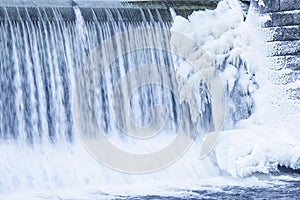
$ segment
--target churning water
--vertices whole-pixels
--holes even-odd
[[[224,151],[229,148],[227,140],[222,139],[211,154],[203,159],[199,159],[202,138],[208,132],[234,129],[241,120],[248,119],[254,112],[255,103],[254,94],[259,88],[256,68],[257,62],[252,61],[253,56],[262,57],[263,48],[255,49],[256,53],[251,53],[257,41],[247,23],[243,21],[243,15],[236,1],[222,1],[216,10],[196,12],[190,16],[190,22],[176,15],[173,23],[165,21],[158,10],[140,10],[141,20],[122,19],[122,13],[117,9],[104,9],[99,21],[99,13],[91,9],[91,20],[85,20],[76,5],[73,9],[77,20],[64,20],[60,10],[37,8],[35,17],[26,9],[17,9],[13,16],[7,8],[2,8],[6,20],[0,21],[0,177],[0,192],[3,198],[61,199],[90,199],[115,198],[119,199],[196,198],[244,198],[250,196],[259,197],[258,192],[267,197],[282,197],[288,189],[290,197],[297,194],[299,177],[288,175],[267,176],[259,174],[246,178],[240,178],[257,172],[267,173],[276,171],[277,164],[297,168],[298,160],[288,154],[285,160],[268,153],[257,165],[256,159],[234,161],[226,158],[239,158],[252,153],[247,146],[238,153]],[[237,142],[231,141],[233,146],[244,141],[237,139]],[[291,154],[297,154],[298,149],[292,149]],[[247,132],[240,137],[249,137]]]

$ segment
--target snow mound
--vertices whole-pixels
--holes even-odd
[[[220,169],[225,171],[235,177],[244,177],[257,172],[260,173],[269,173],[278,171],[278,165],[298,169],[300,168],[300,141],[295,138],[291,135],[286,133],[280,133],[274,129],[261,126],[258,126],[246,129],[239,129],[223,132],[220,137],[215,149],[215,159]]]

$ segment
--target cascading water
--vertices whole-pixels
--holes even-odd
[[[233,129],[240,120],[249,118],[254,111],[253,93],[259,88],[255,76],[257,63],[249,61],[254,54],[249,53],[257,38],[244,39],[252,33],[247,23],[243,21],[243,15],[236,0],[220,1],[217,10],[195,12],[187,20],[178,16],[174,17],[174,23],[165,22],[157,9],[155,19],[151,10],[140,10],[143,21],[124,21],[118,9],[105,9],[105,20],[98,21],[97,11],[92,10],[92,21],[85,21],[78,7],[74,6],[76,21],[64,21],[59,9],[46,10],[41,8],[35,9],[39,20],[33,20],[27,9],[16,11],[18,20],[12,19],[7,9],[4,8],[5,20],[0,22],[0,138],[0,193],[5,193],[95,186],[114,191],[113,186],[120,185],[132,185],[146,182],[150,185],[159,182],[177,184],[185,182],[189,185],[195,182],[213,183],[223,170],[234,176],[242,176],[258,171],[269,172],[256,168],[252,171],[234,169],[227,160],[221,159],[222,151],[226,152],[226,140],[221,140],[214,153],[203,160],[199,159],[200,141],[205,133],[212,131],[222,122],[223,129]],[[154,173],[134,175],[119,172],[99,164],[83,147],[81,131],[92,137],[95,126],[89,126],[88,121],[97,124],[104,134],[107,140],[120,149],[133,154],[148,154],[171,144],[180,130],[184,130],[184,134],[194,141],[170,163],[165,168]],[[146,137],[141,140],[126,135],[127,132],[134,132],[150,126],[150,130],[159,130],[159,135]],[[214,104],[225,104],[224,113],[217,113]],[[214,87],[216,74],[223,82],[221,87]],[[101,77],[93,77],[97,70],[101,71]],[[226,16],[227,22],[221,21]],[[242,33],[249,30],[249,35]],[[94,67],[95,62],[99,68]]]
[[[70,140],[72,136],[72,128],[70,108],[70,94],[71,74],[73,70],[68,67],[73,65],[73,62],[79,62],[76,57],[70,58],[67,56],[71,54],[71,45],[67,42],[78,43],[72,40],[71,31],[75,33],[75,23],[63,24],[58,20],[52,22],[45,20],[31,22],[28,12],[24,22],[19,14],[20,21],[11,21],[6,11],[7,19],[1,23],[1,48],[3,49],[1,63],[1,90],[2,88],[1,104],[2,108],[6,107],[6,109],[1,109],[3,117],[1,121],[1,132],[2,140],[13,139],[18,142],[38,143],[44,140]],[[39,17],[46,14],[39,10]],[[58,15],[57,11],[53,10],[54,14]],[[68,34],[68,38],[63,36]],[[65,43],[62,42],[65,38]]]
[[[143,49],[130,52],[122,57],[115,60],[105,72],[105,76],[99,79],[99,88],[96,95],[98,100],[95,104],[95,109],[99,109],[97,119],[102,129],[109,138],[116,138],[117,145],[129,151],[144,153],[169,143],[174,137],[178,124],[179,118],[185,118],[189,124],[189,113],[180,113],[179,104],[175,95],[177,84],[176,79],[172,74],[160,73],[161,67],[173,68],[173,61],[171,55],[165,50],[169,50],[170,30],[170,24],[163,22],[161,16],[159,21],[155,21],[150,10],[145,10],[150,17],[151,21],[132,22],[124,22],[117,9],[106,9],[106,21],[97,21],[97,17],[94,11],[94,21],[85,22],[78,7],[74,7],[76,21],[63,21],[61,14],[58,9],[52,9],[51,20],[48,12],[42,9],[37,9],[39,20],[31,20],[29,13],[25,8],[25,20],[18,10],[18,21],[11,20],[8,11],[4,9],[6,19],[1,22],[1,52],[1,120],[0,125],[2,157],[1,155],[1,168],[3,176],[0,186],[2,192],[28,188],[43,189],[59,187],[63,185],[68,187],[74,185],[88,184],[93,176],[97,176],[95,170],[95,161],[92,161],[91,167],[77,168],[80,162],[85,162],[80,155],[84,154],[74,128],[72,106],[72,91],[76,87],[76,80],[89,53],[107,39],[116,34],[133,29],[140,30],[125,42],[116,44],[116,49],[109,46],[103,46],[103,56],[114,54],[122,45],[129,46],[135,41],[154,46],[161,46],[162,49]],[[139,144],[127,138],[113,123],[113,117],[117,116],[122,123],[128,123],[126,117],[116,105],[121,105],[128,100],[123,97],[126,93],[126,89],[134,84],[129,82],[120,86],[121,96],[113,99],[112,94],[118,82],[128,71],[137,67],[155,65],[147,74],[135,74],[136,78],[142,80],[149,79],[149,75],[153,78],[166,80],[172,88],[166,88],[157,84],[141,86],[130,99],[130,107],[132,120],[143,126],[156,121],[160,124],[153,114],[151,107],[156,104],[163,105],[166,119],[163,137],[152,141]],[[69,162],[78,162],[78,165],[69,166],[63,161],[70,156]],[[149,28],[159,28],[160,31],[148,31]],[[105,178],[101,177],[99,182],[104,182]],[[105,62],[105,58],[99,58],[101,62]],[[158,140],[166,140],[158,145]],[[113,15],[119,16],[116,21]],[[210,107],[207,103],[202,105]],[[144,11],[140,10],[145,17]]]

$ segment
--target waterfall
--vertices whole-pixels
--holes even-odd
[[[95,161],[89,161],[93,167],[85,165],[81,167],[81,171],[92,171],[76,174],[76,164],[69,169],[63,161],[64,155],[76,160],[75,152],[85,157],[74,162],[81,162],[86,159],[90,159],[81,146],[76,127],[77,125],[88,130],[87,135],[92,134],[88,129],[86,117],[78,121],[75,115],[79,113],[81,117],[93,115],[93,119],[107,138],[115,145],[122,149],[134,153],[149,153],[156,149],[162,148],[172,142],[180,128],[184,135],[194,139],[211,128],[210,107],[206,85],[202,83],[202,96],[206,99],[202,104],[202,113],[196,121],[191,119],[191,115],[187,105],[178,99],[177,80],[169,41],[171,37],[170,27],[172,23],[164,21],[158,10],[153,15],[151,10],[140,10],[143,21],[123,21],[121,13],[116,9],[103,9],[105,14],[101,13],[101,17],[105,16],[104,20],[99,20],[97,11],[91,10],[93,16],[91,21],[84,21],[79,8],[75,5],[74,10],[76,21],[63,20],[62,13],[56,8],[46,10],[41,8],[36,8],[37,18],[33,18],[26,7],[22,10],[16,9],[17,18],[13,17],[8,9],[4,8],[5,20],[0,22],[0,38],[1,53],[0,68],[1,72],[0,81],[1,90],[0,101],[0,116],[1,158],[1,173],[4,177],[0,183],[0,191],[2,192],[25,188],[55,188],[61,185],[69,186],[77,182],[90,182],[91,174],[96,171]],[[104,75],[97,79],[93,80],[95,68],[89,66],[94,52],[101,52],[96,59]],[[106,44],[109,39],[127,32],[131,33],[125,37],[115,38],[111,46]],[[96,81],[96,87],[93,93],[87,93],[88,89],[91,81]],[[142,133],[137,138],[126,136],[126,132]],[[80,98],[80,108],[74,113],[74,105],[77,101],[76,97]],[[171,159],[176,159],[184,152],[179,152]],[[175,148],[185,152],[186,146],[180,147]],[[68,175],[61,175],[65,169],[69,171]],[[107,63],[112,56],[116,56],[111,63]],[[173,149],[178,142],[179,146],[181,141],[179,137]],[[24,152],[24,156],[20,157],[19,151]],[[170,159],[167,164],[175,161]],[[94,114],[94,110],[100,111]],[[128,79],[127,74],[131,74]]]
[[[49,13],[42,9],[37,9],[39,20],[33,21],[25,8],[26,20],[22,18],[18,12],[19,19],[12,21],[6,9],[6,20],[1,22],[1,46],[5,51],[1,51],[1,68],[2,72],[1,81],[1,109],[1,140],[14,139],[19,142],[35,143],[49,140],[53,142],[66,140],[71,141],[73,137],[73,129],[71,105],[71,97],[72,83],[88,54],[100,43],[115,34],[131,29],[153,27],[159,27],[163,30],[162,35],[154,35],[157,33],[145,33],[141,35],[136,34],[134,39],[147,43],[155,43],[165,45],[164,49],[168,50],[167,42],[170,35],[168,31],[170,24],[162,22],[161,17],[159,22],[154,21],[152,16],[152,21],[132,22],[123,22],[119,11],[106,10],[107,21],[98,21],[94,12],[94,20],[90,22],[84,22],[79,9],[75,7],[76,21],[63,21],[61,14],[58,9],[52,9],[53,20],[48,18]],[[149,64],[165,65],[172,67],[172,58],[164,52],[150,50],[145,53],[141,52],[136,55],[129,55],[122,60],[117,60],[111,68],[107,79],[111,79],[101,85],[103,93],[99,94],[103,102],[99,105],[103,108],[101,123],[106,132],[111,127],[110,98],[108,93],[112,90],[113,84],[130,69],[137,66]],[[147,116],[141,119],[145,124],[148,120],[147,111],[153,103],[163,102],[169,102],[169,114],[171,118],[176,118],[176,103],[172,94],[163,92],[164,88],[154,87],[143,87],[136,98],[148,98],[147,102],[140,100],[143,104],[137,105],[134,101],[133,106],[139,107],[137,116]],[[104,49],[108,55],[113,53],[114,49]],[[117,22],[112,16],[112,12],[119,15]],[[130,45],[131,41],[127,41],[124,45]],[[172,79],[172,77],[163,77],[167,79]],[[174,80],[170,80],[175,87]],[[149,9],[148,14],[152,15]]]
[[[76,20],[71,20],[58,8],[12,8],[3,8],[4,18],[0,24],[0,193],[32,191],[43,191],[70,188],[98,187],[159,182],[164,183],[186,183],[202,181],[206,183],[209,178],[219,177],[223,170],[234,176],[244,176],[258,171],[268,173],[271,168],[252,168],[253,162],[249,159],[250,170],[236,167],[236,162],[231,162],[232,153],[237,159],[248,154],[251,148],[242,151],[230,149],[241,144],[246,146],[248,141],[237,144],[224,136],[221,132],[241,127],[255,112],[254,96],[260,86],[257,81],[259,61],[252,61],[254,55],[261,60],[263,48],[259,47],[255,53],[257,39],[249,23],[245,22],[242,10],[236,0],[222,0],[216,9],[195,12],[186,19],[177,15],[171,10],[174,21],[170,23],[158,9],[137,9],[125,11],[117,8],[83,9],[74,4],[69,14],[75,16]],[[232,139],[240,135],[228,132]],[[270,164],[266,155],[265,165]]]

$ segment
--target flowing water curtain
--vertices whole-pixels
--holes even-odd
[[[74,63],[78,62],[76,56],[72,55],[76,50],[74,39],[76,35],[74,28],[75,22],[62,22],[59,11],[54,9],[49,10],[41,9],[34,10],[38,15],[38,19],[32,20],[26,8],[20,10],[16,8],[17,19],[11,20],[11,8],[5,10],[6,16],[5,20],[0,22],[2,36],[1,45],[4,46],[1,57],[1,69],[3,73],[1,83],[3,86],[1,92],[1,101],[3,108],[8,104],[8,109],[1,109],[2,116],[0,125],[3,138],[9,138],[13,137],[18,138],[18,142],[29,142],[31,143],[50,140],[54,142],[58,140],[70,140],[72,137],[72,122],[70,106],[70,90],[71,80]]]
[[[170,150],[172,160],[168,160],[167,164],[172,162],[185,151],[197,134],[205,133],[211,126],[211,107],[207,88],[203,82],[199,89],[200,98],[207,99],[199,105],[195,104],[192,110],[186,103],[179,100],[178,82],[173,61],[173,56],[170,47],[170,23],[164,21],[157,10],[140,10],[143,17],[143,21],[123,21],[121,13],[118,9],[104,9],[105,19],[99,21],[99,11],[91,10],[93,20],[87,20],[82,16],[79,8],[75,7],[74,11],[77,21],[64,20],[60,9],[51,9],[35,8],[38,17],[34,18],[27,9],[16,9],[17,19],[12,19],[11,11],[6,10],[6,19],[1,22],[1,45],[5,47],[2,56],[8,59],[1,59],[1,72],[6,75],[0,80],[5,95],[1,95],[1,134],[3,138],[11,138],[20,143],[60,143],[64,144],[74,139],[75,132],[73,119],[74,115],[71,98],[78,90],[82,101],[80,105],[84,107],[80,122],[85,134],[96,134],[94,128],[85,125],[86,120],[91,120],[103,130],[107,136],[118,136],[121,140],[130,136],[148,138],[157,135],[150,132],[154,130],[158,133],[180,136],[171,144],[177,146],[176,151]],[[103,70],[104,75],[95,80],[95,70],[90,66],[85,65],[89,55],[95,50],[99,50],[96,60],[99,66],[96,70]],[[110,45],[102,45],[114,36],[125,32],[132,32],[123,38],[116,37]],[[143,132],[143,128],[151,125],[152,130],[148,133]],[[194,109],[201,111],[199,117],[195,118]],[[109,59],[115,55],[120,55],[111,60]],[[9,109],[5,109],[6,104],[10,105]],[[76,85],[82,80],[83,85]],[[152,13],[157,13],[155,18]],[[127,134],[131,132],[139,134]]]
[[[5,9],[5,20],[1,22],[1,43],[3,51],[1,51],[1,92],[1,124],[0,128],[2,138],[15,138],[19,141],[32,143],[41,141],[49,141],[72,140],[73,130],[71,105],[70,101],[71,90],[77,71],[90,51],[107,38],[122,31],[139,27],[151,27],[155,26],[168,28],[171,24],[163,22],[160,16],[159,21],[155,21],[150,10],[139,10],[145,16],[144,11],[150,17],[151,21],[144,20],[140,22],[124,22],[120,13],[117,9],[105,9],[106,19],[102,21],[97,21],[99,14],[93,10],[93,21],[84,22],[82,18],[75,21],[64,21],[59,9],[45,9],[41,8],[35,9],[38,18],[33,18],[26,8],[15,9],[18,18],[13,18],[11,8]],[[112,80],[116,79],[116,75],[122,71],[124,75],[132,65],[137,65],[151,63],[162,63],[173,65],[165,52],[149,52],[145,54],[141,52],[136,55],[129,55],[115,64],[124,66],[116,69],[111,69]],[[154,42],[158,39],[165,44],[169,40],[162,35],[152,35],[153,40],[149,41],[141,36],[134,38],[146,42]],[[156,86],[151,89],[146,87],[141,89],[144,96],[150,94],[152,89],[162,94],[162,90]],[[107,104],[100,113],[109,119],[109,106],[108,99],[102,98]],[[118,19],[113,18],[113,14],[118,15]],[[133,57],[138,58],[132,64]],[[109,120],[103,120],[106,124],[109,124]],[[174,98],[169,100],[175,104]],[[172,114],[175,108],[170,108]],[[81,14],[77,12],[77,18]],[[151,100],[156,98],[152,95]],[[152,61],[148,63],[147,58]],[[140,113],[144,111],[141,107]],[[157,15],[160,13],[155,11]]]
[[[118,170],[136,173],[142,173],[159,169],[168,165],[173,162],[184,153],[198,133],[206,132],[211,125],[210,100],[203,101],[204,108],[195,104],[189,111],[185,102],[179,100],[175,67],[173,61],[174,52],[170,49],[170,34],[169,27],[160,20],[156,23],[152,17],[149,23],[142,22],[136,23],[121,23],[121,29],[120,24],[110,20],[109,25],[113,29],[106,29],[105,38],[97,48],[93,50],[80,70],[76,78],[77,85],[74,89],[74,107],[75,125],[86,148],[100,161]],[[167,146],[164,151],[154,152],[158,160],[152,159],[154,155],[133,155],[121,150],[109,142],[106,136],[118,135],[121,139],[130,136],[144,139],[157,135],[161,130],[165,133],[170,132],[179,135],[172,145]],[[205,83],[202,83],[202,94],[209,93],[205,88]],[[192,113],[195,109],[201,111],[201,115]],[[157,108],[156,104],[161,104],[163,110]],[[168,146],[177,146],[176,151]],[[141,166],[130,164],[138,162]],[[160,156],[170,155],[167,159]],[[122,30],[126,24],[126,31]],[[200,116],[193,118],[196,114]],[[79,20],[83,19],[78,15]]]

